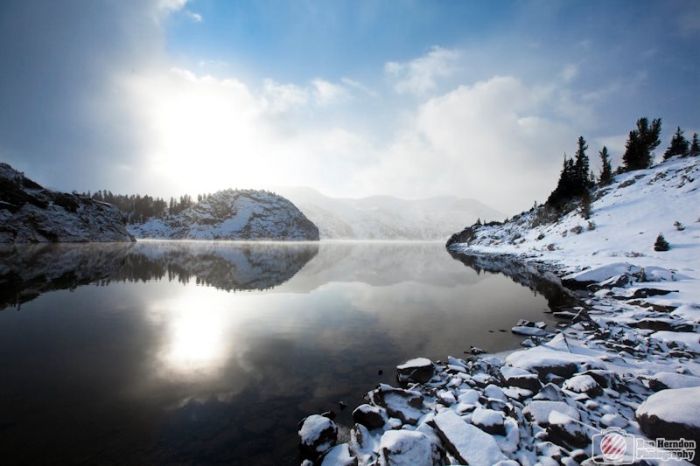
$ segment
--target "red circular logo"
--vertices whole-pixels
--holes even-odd
[[[602,438],[600,445],[601,451],[606,460],[613,461],[618,461],[623,458],[627,447],[625,437],[618,433],[613,432],[605,434]]]

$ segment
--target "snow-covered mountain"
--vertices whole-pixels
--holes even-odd
[[[5,163],[0,163],[0,243],[52,242],[125,241],[133,241],[126,228],[124,217],[120,211],[112,205],[94,200],[86,196],[65,193],[48,190]]]
[[[129,231],[137,238],[188,239],[270,240],[319,240],[319,230],[297,207],[284,197],[268,192],[252,190],[233,190],[229,189],[218,192],[208,196],[193,206],[179,213],[162,219],[152,218],[142,224],[129,225]]]
[[[543,206],[512,217],[510,222],[469,227],[451,238],[448,244],[455,251],[466,250],[479,253],[512,254],[528,260],[537,259],[557,264],[572,273],[587,269],[612,271],[632,267],[661,267],[694,278],[673,283],[674,289],[682,288],[696,302],[700,302],[700,288],[696,285],[700,276],[700,173],[700,157],[672,158],[645,170],[633,171],[617,175],[610,185],[596,189],[592,198],[590,218],[584,218],[580,209],[575,209],[554,222],[548,222],[543,217]],[[659,233],[670,243],[670,251],[655,251],[654,246]]]
[[[484,220],[502,219],[505,215],[476,200],[451,197],[438,197],[414,200],[408,200],[387,196],[375,196],[357,199],[328,197],[310,188],[300,187],[280,187],[275,189],[296,204],[303,213],[319,227],[321,239],[382,239],[415,240],[443,240],[456,231],[480,218]]]

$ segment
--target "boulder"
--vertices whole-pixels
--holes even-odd
[[[689,387],[663,390],[653,394],[636,409],[636,417],[642,431],[650,438],[682,439],[696,441],[696,463],[699,459],[697,450],[700,445],[700,387]]]
[[[442,459],[438,446],[425,434],[419,431],[397,430],[389,430],[382,435],[379,446],[379,465],[386,466],[437,466],[442,464]]]
[[[393,387],[385,384],[381,384],[378,388],[368,393],[370,401],[376,406],[380,406],[384,408],[389,416],[399,419],[403,423],[407,423],[415,426],[423,415],[423,397],[420,393]]]
[[[564,382],[563,387],[565,389],[577,393],[584,393],[592,398],[600,395],[604,392],[601,387],[591,375],[583,374],[572,377]]]
[[[363,425],[369,429],[376,429],[384,426],[386,419],[386,410],[380,407],[374,406],[367,404],[362,404],[355,409],[352,414],[353,421],[359,424]]]
[[[419,383],[426,383],[431,379],[434,373],[434,364],[429,358],[414,358],[396,367],[397,375],[397,380],[401,383],[408,383],[412,382]]]
[[[298,433],[300,441],[300,448],[305,456],[315,458],[324,453],[336,444],[338,431],[336,424],[330,419],[324,416],[315,414],[307,417],[302,421]]]
[[[501,461],[507,460],[493,437],[477,427],[467,423],[451,410],[444,410],[435,416],[431,422],[436,432],[449,453],[462,463],[472,466],[491,466]]]
[[[471,420],[473,425],[478,427],[485,432],[494,435],[505,435],[506,432],[504,422],[505,422],[505,418],[502,412],[490,409],[476,408],[472,414]]]

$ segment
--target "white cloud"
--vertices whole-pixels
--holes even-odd
[[[158,0],[157,5],[159,9],[167,12],[178,11],[184,8],[188,1],[189,0]]]
[[[312,81],[311,83],[315,100],[317,104],[323,106],[335,103],[343,100],[349,98],[349,92],[343,85],[335,84],[325,80],[317,78]]]
[[[185,10],[185,15],[191,20],[196,23],[200,23],[204,20],[201,14],[189,10]]]
[[[378,164],[365,171],[364,186],[380,186],[388,191],[417,196],[441,194],[457,194],[479,199],[505,211],[528,208],[534,200],[540,201],[548,194],[556,180],[562,148],[573,147],[576,135],[571,125],[561,118],[544,116],[543,111],[552,107],[558,97],[555,92],[543,92],[541,88],[527,85],[513,77],[496,76],[490,79],[467,86],[461,86],[445,94],[429,99],[417,109],[411,121],[397,135]]]
[[[437,86],[438,79],[451,76],[455,70],[455,65],[459,55],[457,51],[434,46],[427,54],[408,62],[386,62],[384,69],[386,74],[394,83],[394,90],[400,94],[412,94],[421,95],[434,90]]]
[[[272,113],[283,113],[300,106],[307,104],[309,97],[308,92],[306,89],[293,84],[282,84],[270,79],[266,79],[263,84],[262,104],[266,109]]]

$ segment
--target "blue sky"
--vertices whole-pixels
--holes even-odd
[[[414,197],[449,195],[477,198],[511,214],[543,199],[555,183],[563,152],[573,153],[578,134],[588,138],[592,159],[604,143],[619,158],[627,132],[639,116],[664,118],[664,145],[677,124],[689,133],[700,130],[700,53],[700,2],[689,0],[655,1],[488,1],[438,2],[416,1],[263,1],[169,0],[79,1],[17,0],[0,4],[0,157],[47,185],[67,190],[109,190],[164,195],[205,192],[228,187],[310,186],[332,195],[351,197],[380,194]]]

